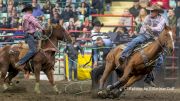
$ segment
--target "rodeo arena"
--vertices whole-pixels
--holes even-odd
[[[117,101],[180,101],[180,44],[180,0],[0,0],[0,86],[0,101]]]

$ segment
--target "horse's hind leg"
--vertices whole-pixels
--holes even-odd
[[[34,72],[36,80],[35,87],[34,89],[36,93],[40,94],[41,93],[40,89],[39,85],[40,87],[39,81],[40,83],[40,76],[41,64],[36,64],[34,67]]]
[[[50,83],[53,87],[53,89],[58,95],[59,91],[54,81],[53,70],[51,69],[52,70],[47,70],[43,72],[47,75],[47,79],[48,78]]]
[[[106,81],[109,75],[113,70],[113,63],[111,62],[107,62],[105,68],[105,69],[102,76],[100,80],[100,84],[99,89],[103,89],[105,81]]]

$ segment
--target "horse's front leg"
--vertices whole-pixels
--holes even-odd
[[[6,76],[8,71],[8,67],[4,66],[1,66],[1,71],[0,84],[2,84],[2,86],[4,90],[8,89],[8,85],[6,84],[5,79]]]
[[[5,78],[5,82],[9,84],[9,85],[13,85],[12,80],[15,76],[18,76],[16,75],[20,72],[17,70],[12,71],[14,72],[9,72],[8,76]]]
[[[36,80],[35,87],[34,89],[36,93],[40,94],[41,93],[40,88],[40,82],[39,84],[40,80],[40,73],[42,65],[40,64],[35,64],[34,67],[34,72]]]
[[[47,75],[47,77],[50,83],[53,87],[53,89],[58,95],[60,93],[57,87],[57,86],[54,81],[53,70],[54,69],[48,69],[43,72]]]
[[[111,91],[111,94],[112,98],[116,98],[120,96],[126,89],[132,85],[137,81],[143,78],[144,75],[132,75],[134,76],[130,77],[126,84],[120,88],[115,89]]]

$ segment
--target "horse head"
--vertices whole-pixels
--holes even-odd
[[[169,53],[170,52],[174,51],[175,45],[174,47],[175,39],[176,35],[173,29],[166,25],[165,25],[164,29],[161,33],[160,36],[161,44],[167,48],[168,48]]]
[[[46,33],[48,33],[50,34],[46,36],[49,36],[49,38],[53,37],[51,38],[57,38],[57,40],[61,40],[67,42],[71,42],[72,40],[70,35],[61,25],[53,24],[47,28]]]

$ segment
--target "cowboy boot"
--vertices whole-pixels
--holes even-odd
[[[124,63],[125,59],[126,58],[121,56],[119,59],[120,66],[121,65]]]
[[[26,64],[22,64],[16,63],[15,66],[16,69],[20,71],[25,72],[25,70],[24,69]]]

